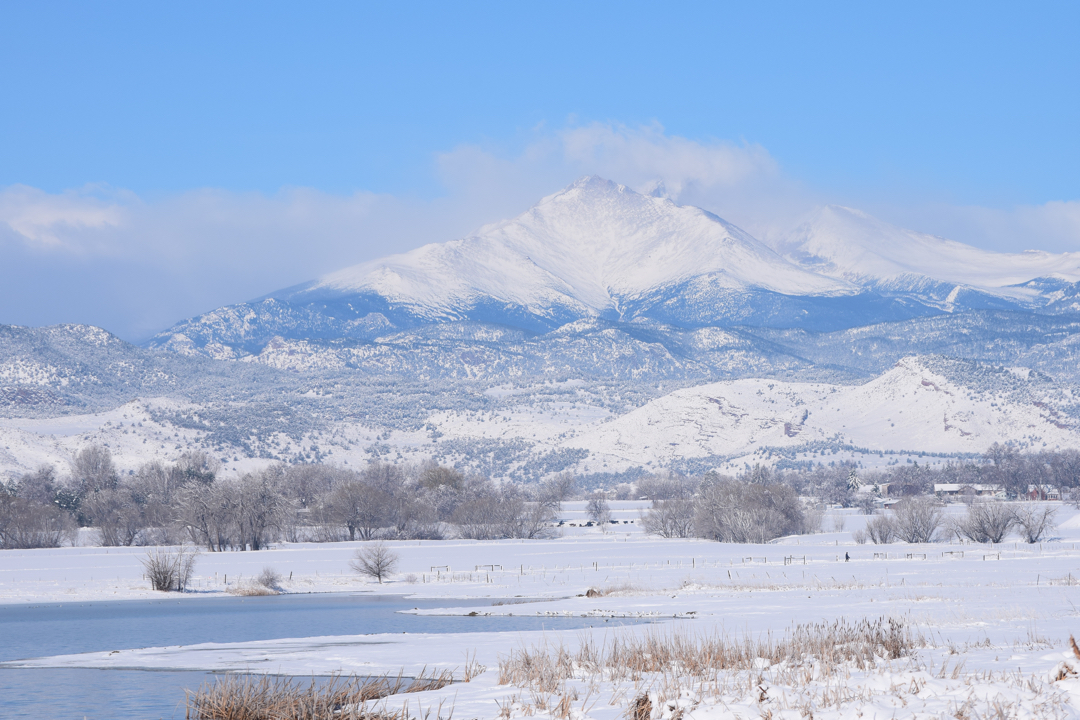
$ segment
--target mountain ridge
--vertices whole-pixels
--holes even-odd
[[[179,323],[148,341],[148,347],[234,360],[258,354],[272,338],[299,340],[373,339],[431,323],[479,322],[544,333],[588,317],[626,322],[655,321],[683,328],[740,326],[831,331],[968,310],[1018,310],[1043,313],[1080,313],[1080,253],[1057,255],[1046,253],[1000,254],[891,226],[856,210],[828,205],[773,248],[707,211],[590,176],[546,197],[519,217],[486,225],[467,237],[352,266],[245,303],[223,307]]]

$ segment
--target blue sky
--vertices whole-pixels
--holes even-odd
[[[688,188],[686,197],[766,235],[817,202],[855,205],[904,225],[996,249],[1080,249],[1080,42],[1080,4],[904,3],[505,3],[477,4],[123,3],[2,2],[0,6],[0,222],[0,323],[91,322],[136,341],[184,316],[252,297],[335,268],[467,232],[477,225],[515,213],[586,171],[631,184],[659,175]],[[708,173],[694,163],[695,151],[715,160]]]

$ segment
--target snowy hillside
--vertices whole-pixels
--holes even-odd
[[[203,360],[191,377],[175,378],[170,397],[135,396],[108,409],[90,412],[64,402],[63,373],[40,387],[60,404],[55,413],[24,413],[14,404],[0,421],[0,478],[27,472],[46,462],[64,471],[76,451],[92,443],[107,446],[124,472],[151,460],[174,461],[182,451],[201,448],[221,460],[227,473],[243,472],[272,462],[324,462],[362,466],[374,458],[418,463],[430,459],[500,478],[532,480],[567,469],[610,477],[639,468],[700,472],[710,468],[737,469],[746,463],[858,461],[868,466],[886,465],[931,452],[943,457],[982,452],[996,441],[1031,450],[1080,447],[1080,391],[1036,372],[931,356],[905,358],[876,377],[854,384],[849,376],[839,382],[797,380],[815,369],[779,374],[776,367],[759,367],[773,375],[691,385],[666,379],[654,369],[640,376],[553,380],[534,373],[495,373],[485,378],[448,378],[437,375],[438,354],[407,365],[414,374],[427,363],[429,378],[409,382],[348,367],[305,369],[287,356],[303,348],[282,345],[275,356],[291,370],[277,370],[254,363]],[[380,360],[407,364],[407,350]],[[108,390],[113,386],[105,371],[98,371]]]
[[[925,358],[906,358],[886,373],[862,385],[844,386],[749,379],[704,385],[673,392],[610,422],[578,432],[568,443],[590,448],[595,455],[612,457],[609,462],[636,465],[699,457],[736,457],[756,454],[764,448],[853,446],[869,452],[903,450],[938,453],[982,453],[993,443],[1012,443],[1035,450],[1080,446],[1080,418],[1076,413],[1080,397],[1074,390],[1063,390],[1025,370],[1011,371],[968,366],[969,378],[957,364]]]

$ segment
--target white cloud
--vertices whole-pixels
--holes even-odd
[[[635,128],[599,123],[552,132],[539,132],[516,154],[466,144],[437,157],[440,176],[451,194],[465,199],[482,197],[518,211],[583,175],[596,174],[640,190],[650,188],[660,179],[673,199],[724,213],[734,222],[754,220],[754,215],[773,217],[778,214],[788,217],[794,209],[802,212],[813,203],[810,195],[792,180],[784,176],[774,158],[762,146],[718,141],[698,141],[667,134],[658,123]]]
[[[754,183],[780,176],[778,165],[765,149],[757,145],[737,145],[723,141],[704,143],[666,134],[658,124],[635,129],[599,124],[561,132],[561,139],[567,163],[578,168],[617,178],[625,184],[639,186],[661,177],[671,193],[677,197],[692,186],[703,188],[732,188],[744,183]]]
[[[917,208],[908,212],[913,222],[919,222],[933,228],[936,234],[990,249],[1002,251],[1018,251],[1032,249],[1056,252],[1080,250],[1080,201],[1053,201],[1040,205],[1023,205],[1008,209],[971,206],[931,206],[924,209]]]
[[[84,237],[120,228],[126,221],[124,204],[112,198],[103,198],[98,187],[93,186],[54,195],[25,185],[16,185],[4,189],[0,194],[0,222],[6,224],[10,230],[29,244],[47,247],[64,247],[70,250],[88,250],[81,244],[69,245],[71,238]],[[129,202],[136,199],[130,196],[123,199]]]

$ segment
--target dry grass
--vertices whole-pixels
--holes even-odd
[[[266,596],[273,596],[281,594],[276,590],[254,582],[248,582],[230,587],[227,591],[229,594],[243,597]]]
[[[434,675],[410,679],[401,676],[370,679],[333,677],[323,682],[313,679],[306,685],[292,678],[263,676],[226,676],[204,685],[196,691],[187,691],[187,719],[192,720],[406,720],[430,718],[432,710],[414,716],[409,712],[407,703],[401,710],[365,707],[365,703],[399,694],[442,689],[453,681],[452,672],[445,671]],[[441,705],[435,712],[435,720],[441,717]]]
[[[878,661],[905,657],[924,642],[899,619],[852,622],[841,620],[831,623],[800,625],[787,635],[777,639],[770,633],[755,638],[749,634],[736,639],[723,634],[693,634],[685,631],[651,632],[641,635],[621,635],[598,647],[590,637],[583,637],[575,652],[563,646],[516,649],[499,661],[499,683],[550,693],[555,692],[568,680],[594,677],[606,681],[640,681],[645,675],[675,675],[686,678],[710,678],[723,671],[744,670],[782,665],[793,670],[812,663],[815,674],[831,674],[843,665],[863,669],[875,667]]]
[[[944,655],[940,667],[915,650],[926,647],[926,639],[899,621],[881,619],[797,626],[783,637],[700,635],[678,632],[620,636],[598,648],[584,635],[576,651],[558,647],[522,649],[499,661],[499,682],[523,689],[499,702],[501,718],[546,714],[565,720],[588,715],[591,707],[605,697],[629,720],[677,720],[700,708],[723,709],[724,717],[793,717],[811,720],[829,709],[861,715],[861,708],[871,705],[894,708],[898,716],[911,716],[921,707],[934,717],[947,714],[964,720],[1027,717],[1068,718],[1067,694],[1036,677],[1018,671],[965,673],[962,659]],[[1043,640],[1032,632],[1033,642]],[[1080,657],[1080,645],[1073,651]]]
[[[566,720],[586,715],[604,697],[629,720],[679,719],[701,707],[724,710],[724,717],[795,717],[811,720],[829,709],[862,715],[859,709],[871,704],[894,708],[900,716],[923,708],[935,717],[945,714],[964,720],[1027,717],[1070,717],[1067,694],[1034,676],[1024,676],[1020,671],[966,673],[962,662],[945,655],[939,669],[914,651],[925,646],[925,639],[900,622],[883,620],[854,623],[843,622],[798,626],[782,638],[701,636],[675,632],[622,636],[598,648],[583,636],[579,648],[572,652],[562,647],[523,649],[500,661],[499,683],[516,685],[523,690],[501,700],[499,718],[544,714]],[[936,695],[944,689],[947,697]]]
[[[607,585],[599,588],[591,588],[584,594],[589,597],[621,597],[648,594],[654,592],[628,582]]]

